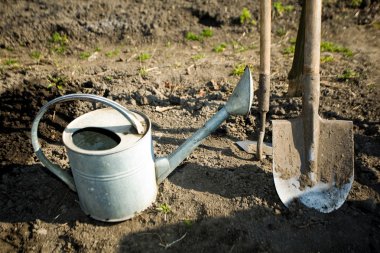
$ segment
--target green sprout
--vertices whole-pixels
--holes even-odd
[[[349,49],[339,45],[335,44],[331,42],[329,42],[325,41],[321,43],[321,51],[324,52],[334,52],[341,53],[347,57],[351,57],[353,56],[353,52]]]
[[[200,35],[203,37],[212,37],[213,35],[213,30],[210,28],[205,28],[207,29],[203,29]]]
[[[222,52],[226,49],[227,45],[226,43],[222,43],[218,45],[213,48],[213,51],[218,53]]]
[[[138,72],[140,76],[144,79],[146,79],[148,76],[148,72],[146,68],[144,67],[140,67],[142,68],[139,68]]]
[[[167,214],[171,212],[172,212],[170,206],[168,204],[165,203],[161,204],[158,208],[157,206],[156,210],[163,213],[164,215],[164,219],[166,222],[167,218]]]
[[[276,30],[276,35],[280,37],[282,37],[286,34],[286,30],[284,28],[280,28]]]
[[[273,6],[276,12],[277,12],[281,17],[284,12],[289,12],[293,10],[294,10],[294,6],[292,5],[285,5],[285,6],[279,1],[277,1],[273,3]]]
[[[247,49],[251,49],[253,48],[253,44],[249,46],[245,46],[241,44],[242,43],[236,41],[232,41],[232,43],[231,43],[234,50],[240,53],[249,50]]]
[[[91,53],[89,52],[82,52],[79,54],[79,58],[82,60],[87,60],[91,55]]]
[[[112,76],[104,76],[103,79],[108,82],[112,82],[113,79]]]
[[[119,53],[120,53],[118,49],[114,49],[114,50],[109,51],[105,53],[105,56],[109,58],[115,57],[119,55]]]
[[[51,37],[50,41],[52,44],[52,50],[57,53],[59,54],[63,54],[66,50],[68,44],[68,40],[66,35],[65,34],[61,35],[60,33],[56,32],[54,32]]]
[[[295,52],[295,45],[293,44],[289,46],[283,50],[283,54],[294,54]]]
[[[242,11],[239,18],[240,20],[240,24],[245,24],[249,23],[252,19],[252,16],[250,11],[245,7],[242,10]]]
[[[343,75],[339,75],[338,78],[341,81],[347,81],[352,79],[360,77],[359,76],[359,74],[353,70],[349,69],[345,69],[342,74]]]
[[[361,6],[363,0],[351,0],[350,6],[353,8],[357,8]]]
[[[137,57],[138,60],[142,62],[147,60],[151,58],[151,55],[148,53],[140,53]]]
[[[239,64],[235,66],[231,73],[231,75],[236,76],[240,76],[244,73],[245,67],[248,65],[244,64]]]
[[[197,54],[191,57],[193,60],[199,60],[205,58],[205,55],[203,54]]]
[[[51,90],[52,88],[56,88],[59,93],[61,93],[66,82],[66,78],[63,76],[52,76],[48,75],[47,80],[48,78],[49,83],[47,87],[47,88]]]
[[[329,55],[325,56],[323,56],[321,57],[321,61],[322,63],[326,63],[334,61],[334,60],[333,56]]]
[[[30,53],[30,57],[38,61],[42,58],[42,53],[39,51],[33,51]]]
[[[191,227],[192,225],[192,221],[190,219],[187,219],[183,220],[184,225],[187,227]]]
[[[185,36],[186,39],[190,41],[200,41],[201,39],[202,38],[198,35],[192,32],[187,32]]]
[[[4,65],[9,66],[11,66],[18,65],[18,61],[15,59],[13,59],[9,58],[11,59],[6,59],[4,63]]]

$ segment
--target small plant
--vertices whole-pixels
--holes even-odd
[[[167,214],[171,212],[171,209],[169,205],[165,203],[161,204],[160,205],[160,206],[156,208],[156,210],[163,213],[164,215],[164,219],[166,222],[167,218]]]
[[[347,81],[352,79],[360,77],[359,76],[359,74],[353,70],[349,69],[345,69],[342,74],[343,75],[338,76],[338,80],[343,81]]]
[[[146,68],[144,67],[140,67],[142,68],[139,68],[138,72],[140,76],[144,79],[146,79],[148,76],[148,72]]]
[[[113,79],[112,76],[104,76],[103,79],[108,82],[112,82]]]
[[[248,65],[244,64],[239,64],[235,66],[231,73],[231,75],[236,76],[240,76],[244,73],[245,67]]]
[[[244,25],[242,24],[246,24],[248,23],[252,20],[252,16],[250,11],[245,7],[242,10],[242,11],[239,17],[240,23],[240,24]]]
[[[329,42],[325,41],[321,43],[321,51],[324,52],[334,52],[341,53],[347,57],[351,57],[353,56],[353,52],[349,49],[339,45],[335,44],[331,42]]]
[[[227,45],[226,43],[222,43],[218,45],[213,48],[213,51],[218,53],[222,52],[226,49]]]
[[[118,49],[114,49],[114,50],[109,51],[105,53],[105,56],[109,58],[112,58],[118,56],[120,52],[119,51]]]
[[[192,41],[200,41],[201,39],[202,38],[198,35],[192,32],[187,32],[185,36],[186,39]]]
[[[321,57],[321,61],[322,63],[326,63],[334,61],[334,60],[333,56],[329,55],[325,56],[323,56]]]
[[[205,58],[205,55],[203,54],[197,54],[191,57],[193,60],[199,60]]]
[[[137,57],[138,60],[142,62],[147,60],[151,58],[151,55],[148,53],[140,53]]]
[[[276,35],[280,37],[282,37],[286,34],[286,30],[284,28],[280,28],[276,30]]]
[[[239,52],[239,53],[249,50],[247,49],[252,49],[252,45],[250,46],[245,46],[241,44],[242,43],[236,41],[232,41],[231,43],[234,50],[235,51]]]
[[[289,12],[293,10],[294,10],[294,6],[292,5],[285,5],[285,6],[279,1],[277,1],[273,3],[273,7],[274,7],[276,13],[278,13],[278,15],[282,16],[284,12]]]
[[[207,37],[212,37],[213,35],[213,30],[210,28],[205,28],[207,29],[203,29],[200,35],[201,35],[201,36],[206,38]]]
[[[61,93],[62,90],[63,92],[63,88],[66,82],[66,77],[62,76],[56,76],[58,75],[52,76],[48,75],[47,80],[48,78],[49,83],[47,87],[48,89],[52,90],[54,88],[59,92],[57,93]]]
[[[192,221],[188,219],[184,219],[186,220],[183,220],[184,225],[187,227],[191,227],[192,225]]]
[[[350,6],[353,8],[357,8],[361,6],[363,0],[351,0]]]
[[[6,59],[4,63],[5,66],[11,66],[18,65],[18,61],[15,59],[8,58],[10,59]]]
[[[40,60],[42,57],[42,53],[39,51],[33,51],[30,53],[30,57],[35,60],[37,61],[41,61]]]
[[[283,54],[294,54],[295,52],[295,45],[293,44],[289,46],[283,50]]]
[[[51,37],[50,41],[52,44],[52,50],[57,53],[59,54],[63,54],[66,50],[68,45],[68,40],[66,35],[64,34],[61,35],[60,33],[56,32],[54,32]]]
[[[79,54],[79,58],[82,60],[87,60],[91,55],[91,53],[89,52],[82,52]]]

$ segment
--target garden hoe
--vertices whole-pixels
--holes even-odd
[[[259,96],[258,100],[259,104],[259,109],[261,116],[261,125],[259,134],[258,141],[240,141],[236,143],[244,150],[249,153],[256,153],[258,159],[262,161],[263,153],[270,156],[272,153],[272,148],[270,144],[264,143],[266,115],[269,110],[270,88],[270,56],[271,34],[271,1],[265,0],[260,0],[260,64],[259,87]]]
[[[319,72],[320,58],[321,14],[321,0],[308,0],[305,7],[305,31],[304,58],[302,84],[303,89],[302,100],[302,114],[297,118],[286,120],[273,120],[273,173],[276,190],[282,202],[288,207],[297,203],[324,213],[328,213],[340,207],[344,202],[352,185],[354,177],[353,168],[353,125],[351,121],[335,120],[326,120],[319,117],[318,112],[320,89],[320,76]]]

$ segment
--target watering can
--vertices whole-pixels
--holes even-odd
[[[153,151],[150,120],[146,115],[140,112],[128,110],[119,104],[111,100],[91,94],[70,94],[59,97],[45,104],[38,113],[32,125],[31,134],[33,148],[38,158],[50,171],[67,184],[70,189],[77,192],[81,208],[86,214],[95,219],[110,222],[115,222],[129,219],[150,206],[156,200],[157,187],[202,141],[206,137],[219,127],[221,123],[231,115],[245,115],[249,113],[253,97],[253,83],[250,71],[246,68],[237,86],[223,108],[221,109],[175,151],[168,156],[155,159]],[[38,140],[38,128],[40,120],[48,109],[56,103],[78,99],[101,103],[110,107],[92,111],[82,115],[68,124],[63,133],[62,137],[69,159],[72,175],[49,160],[44,154]]]

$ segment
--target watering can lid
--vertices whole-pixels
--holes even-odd
[[[144,134],[138,134],[136,130],[130,122],[119,112],[112,108],[105,108],[103,109],[98,109],[82,115],[68,124],[63,133],[63,141],[66,147],[71,150],[80,153],[93,155],[94,154],[108,154],[120,152],[133,146],[141,139],[144,137],[150,128],[150,121],[145,115],[139,112],[133,112],[134,116],[141,122],[144,128]],[[73,139],[73,135],[80,130],[84,129],[86,128],[97,128],[109,130],[120,138],[120,142],[114,148],[103,150],[89,150],[81,148],[74,144]]]

